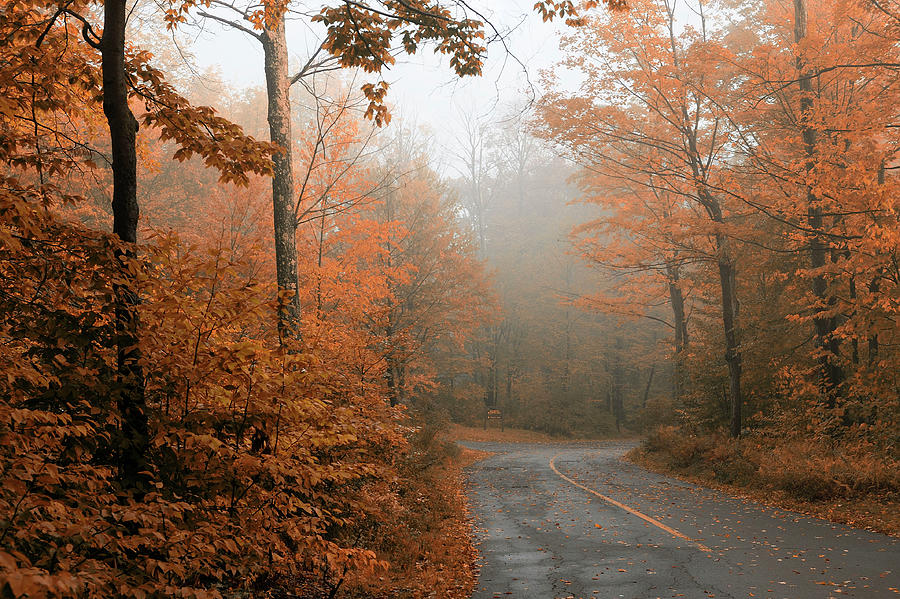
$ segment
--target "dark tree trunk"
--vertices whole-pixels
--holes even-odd
[[[394,323],[394,317],[391,313],[388,318],[385,334],[392,350],[386,356],[385,378],[387,389],[389,403],[392,408],[400,403],[400,395],[399,364],[393,352],[399,350],[394,339],[395,332]]]
[[[715,234],[717,264],[719,273],[722,302],[722,313],[725,347],[725,360],[728,367],[731,404],[730,435],[736,439],[741,436],[743,400],[741,384],[742,359],[739,342],[737,286],[736,285],[736,269],[728,238],[721,231]],[[724,224],[724,217],[721,205],[718,200],[704,183],[699,183],[697,189],[698,197],[710,220],[718,224]],[[702,160],[697,149],[696,136],[692,134],[689,138],[689,154],[692,173],[697,182],[706,180],[701,171]]]
[[[875,364],[878,358],[879,346],[878,334],[875,332],[868,337],[868,364],[871,366]],[[876,295],[880,290],[880,285],[879,278],[875,277],[871,282],[869,286],[869,291]]]
[[[642,407],[646,408],[655,372],[655,365],[656,364],[652,365],[648,375],[647,383],[644,391],[642,403]]]
[[[389,355],[386,362],[385,377],[386,383],[388,390],[388,397],[390,406],[393,407],[399,403],[397,388],[397,378],[393,360]]]
[[[731,436],[736,438],[741,436],[743,399],[741,385],[741,356],[739,345],[737,322],[737,305],[735,267],[731,257],[727,239],[719,233],[716,237],[718,254],[718,265],[722,298],[722,311],[726,351],[725,360],[728,366],[731,401],[731,413],[730,430]]]
[[[679,285],[679,277],[677,268],[672,266],[667,266],[667,271],[669,278],[668,287],[670,299],[673,311],[675,334],[675,350],[679,353],[685,349],[688,343],[688,336],[683,293]]]
[[[564,395],[568,396],[570,387],[571,371],[570,363],[571,361],[571,325],[569,309],[568,308],[565,312],[565,355],[564,370],[562,380],[562,390]],[[567,291],[568,289],[568,281],[567,283]]]
[[[388,391],[389,404],[393,407],[404,403],[405,398],[404,394],[405,384],[406,365],[393,354],[389,354],[386,359],[386,370],[385,374]]]
[[[853,307],[852,315],[858,315],[857,304],[857,300],[858,298],[856,286],[856,279],[855,275],[851,275],[849,281],[849,298]],[[860,361],[859,346],[859,341],[858,337],[853,337],[851,340],[851,359],[854,369],[856,368]]]
[[[679,283],[679,276],[678,267],[673,264],[667,264],[668,288],[670,300],[673,311],[675,334],[675,346],[673,388],[673,400],[677,403],[680,399],[682,393],[683,379],[683,367],[684,351],[688,344],[688,335],[683,293]]]
[[[138,226],[136,135],[139,126],[129,107],[125,63],[126,2],[122,0],[106,0],[104,7],[104,27],[101,48],[103,91],[103,108],[110,131],[113,179],[113,231],[122,240],[124,249],[117,253],[121,278],[115,285],[115,312],[118,380],[119,386],[117,405],[121,418],[119,468],[120,477],[126,486],[140,486],[141,472],[146,470],[146,454],[149,442],[148,423],[145,411],[145,392],[138,333],[139,319],[136,308],[139,301],[128,266],[136,260],[135,247]]]
[[[823,234],[824,222],[820,200],[815,194],[812,186],[806,186],[807,217],[809,226],[813,232],[809,240],[810,265],[812,269],[820,271],[813,276],[812,289],[817,301],[814,323],[816,344],[822,353],[820,360],[820,377],[827,407],[834,407],[837,394],[845,376],[839,361],[840,355],[840,342],[834,335],[837,325],[836,318],[825,314],[835,302],[835,298],[829,296],[826,279],[820,270],[825,266],[829,251],[828,244]],[[808,174],[814,169],[817,132],[810,122],[813,105],[812,77],[807,76],[803,58],[797,57],[797,67],[799,74],[801,133],[807,162],[806,169]],[[807,13],[806,0],[794,0],[794,40],[799,44],[807,36]]]
[[[491,356],[491,363],[489,367],[488,373],[486,395],[487,401],[487,405],[492,408],[497,406],[497,368],[493,356]]]
[[[267,87],[270,140],[282,149],[273,156],[273,175],[272,179],[276,272],[279,295],[282,299],[279,310],[279,334],[283,342],[300,338],[301,309],[298,283],[294,186],[292,164],[292,144],[289,67],[283,15],[274,28],[266,28],[259,36],[264,50],[264,69]]]
[[[875,364],[878,357],[879,343],[877,331],[868,336],[868,350],[867,361],[870,366]],[[870,282],[868,289],[874,296],[880,292],[880,275],[876,275]],[[879,185],[885,185],[885,164],[883,160],[878,169],[877,180]]]
[[[621,362],[624,345],[621,337],[617,337],[615,341],[615,349],[616,351],[613,372],[612,399],[612,411],[615,418],[616,429],[620,433],[624,417],[623,390],[624,383],[623,376],[622,362]]]

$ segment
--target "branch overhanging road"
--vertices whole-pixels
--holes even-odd
[[[526,444],[464,443],[470,447],[496,453],[467,470],[467,490],[475,520],[481,568],[473,599],[516,598],[628,598],[686,597],[810,599],[900,597],[900,540],[894,538],[768,507],[649,472],[619,459],[633,444],[617,442],[598,444]]]

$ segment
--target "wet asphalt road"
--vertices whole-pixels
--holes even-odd
[[[469,467],[467,492],[475,519],[482,566],[473,599],[513,598],[627,598],[686,597],[810,599],[900,597],[900,540],[760,505],[649,472],[618,459],[632,446],[626,443],[566,444],[520,444],[464,443],[468,446],[497,453]],[[605,496],[606,500],[576,486],[576,483]],[[645,519],[651,518],[671,532]],[[559,473],[551,470],[551,459]]]

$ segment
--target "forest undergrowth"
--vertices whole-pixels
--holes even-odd
[[[148,270],[139,267],[148,444],[140,482],[125,488],[115,465],[121,453],[116,412],[108,405],[119,392],[114,374],[115,354],[108,341],[111,331],[108,254],[117,242],[6,195],[0,216],[30,238],[7,245],[1,275],[17,284],[2,295],[2,363],[6,365],[0,402],[2,542],[3,596],[234,596],[387,597],[466,596],[472,580],[472,551],[460,488],[459,451],[434,437],[439,424],[402,407],[388,409],[379,393],[329,367],[341,346],[319,344],[314,351],[286,352],[270,334],[276,304],[246,266],[223,249],[206,251],[180,243],[175,235],[161,236],[145,248]]]
[[[529,111],[491,123],[470,114],[454,158],[464,165],[455,180],[441,174],[439,144],[390,119],[387,82],[378,75],[400,54],[435,48],[458,76],[480,75],[489,36],[466,2],[348,2],[307,7],[279,1],[233,5],[188,0],[157,4],[141,22],[124,0],[4,0],[0,20],[0,597],[363,598],[466,597],[475,575],[460,468],[479,456],[442,438],[443,417],[476,426],[494,408],[518,431],[454,427],[447,438],[540,442],[659,428],[635,456],[643,464],[834,519],[898,534],[900,447],[900,126],[896,123],[899,19],[874,1],[737,2],[697,12],[702,26],[686,23],[668,0],[616,2],[537,2],[538,13],[568,22],[559,69],[584,79],[579,91],[545,73],[548,93]],[[200,87],[169,31],[209,18],[260,42],[262,88],[232,90],[214,73]],[[295,75],[288,70],[300,47],[288,44],[286,15],[323,26],[321,45]]]
[[[476,576],[476,552],[471,534],[468,503],[463,491],[463,468],[482,457],[479,453],[440,439],[439,433],[447,423],[442,420],[432,418],[412,435],[411,449],[400,471],[398,492],[401,510],[395,515],[386,535],[381,540],[384,554],[390,556],[392,568],[374,589],[363,580],[359,581],[359,597],[395,597],[399,598],[444,597],[448,599],[467,599],[472,593]]]
[[[671,426],[663,426],[650,433],[641,446],[628,453],[627,459],[655,471],[739,494],[762,503],[900,537],[900,460],[896,454],[873,450],[871,443],[861,440],[838,440],[827,438],[804,438],[770,433],[749,434],[736,441],[723,431],[693,435]]]
[[[6,2],[0,27],[0,397],[0,597],[308,597],[466,597],[472,582],[473,555],[460,488],[458,451],[436,439],[430,397],[449,358],[462,370],[461,348],[494,311],[490,287],[449,195],[415,143],[398,139],[381,147],[381,161],[359,159],[373,130],[344,87],[328,105],[297,115],[294,169],[305,169],[306,181],[293,197],[287,283],[277,277],[281,259],[272,252],[273,239],[285,237],[272,217],[273,154],[284,155],[206,106],[195,107],[149,65],[152,55],[127,45],[129,87],[117,103],[130,141],[107,135],[110,83],[97,57],[62,11],[94,10],[93,3],[54,5]],[[262,115],[266,101],[258,95],[237,107]],[[110,146],[126,150],[120,158],[109,161]]]

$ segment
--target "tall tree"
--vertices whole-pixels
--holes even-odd
[[[785,232],[786,250],[805,253],[808,263],[794,272],[810,286],[799,302],[798,318],[811,325],[815,346],[812,357],[821,406],[842,410],[842,404],[869,393],[864,387],[873,383],[865,365],[867,352],[877,356],[881,331],[878,303],[887,262],[893,259],[882,229],[894,222],[893,206],[883,200],[893,182],[886,168],[896,154],[895,116],[889,107],[896,103],[898,66],[892,17],[874,6],[837,0],[817,3],[813,11],[804,0],[798,0],[785,8],[769,2],[747,13],[745,21],[734,24],[733,43],[724,45],[725,60],[741,65],[743,75],[735,111],[742,170],[759,183],[752,203]],[[883,240],[872,244],[876,235]]]
[[[122,479],[129,485],[137,484],[144,467],[148,440],[143,377],[141,362],[135,281],[139,266],[135,259],[138,225],[136,134],[139,126],[129,104],[130,99],[139,96],[147,103],[144,123],[155,125],[162,137],[175,140],[180,147],[178,156],[185,158],[196,153],[219,166],[225,179],[246,181],[246,171],[267,172],[267,148],[244,136],[239,128],[216,116],[212,109],[192,107],[166,83],[161,73],[150,66],[148,56],[134,50],[127,41],[127,6],[125,0],[108,0],[103,3],[103,28],[97,28],[90,21],[98,2],[88,0],[76,2],[40,2],[29,5],[38,33],[32,38],[35,47],[62,54],[74,52],[83,44],[99,52],[102,107],[107,123],[111,153],[113,231],[121,242],[114,252],[120,273],[114,283],[118,380],[117,401],[121,419],[119,468]],[[69,18],[80,24],[80,39],[75,37]],[[94,65],[85,62],[81,68],[90,71]],[[60,73],[61,76],[77,77],[77,73]],[[61,39],[57,48],[46,48]],[[9,26],[13,30],[17,24],[10,21]]]
[[[806,187],[806,201],[808,224],[810,229],[809,244],[810,267],[816,272],[812,278],[812,289],[817,301],[816,315],[813,319],[817,345],[822,349],[821,364],[821,374],[824,391],[830,405],[834,405],[834,394],[838,392],[845,376],[840,363],[840,342],[835,333],[837,326],[837,316],[833,313],[834,297],[829,297],[824,269],[829,253],[829,242],[824,233],[824,220],[822,203],[816,196],[815,186],[811,182]],[[800,98],[798,121],[801,128],[801,137],[806,158],[804,169],[810,177],[815,167],[817,139],[817,132],[813,122],[813,76],[806,63],[803,52],[798,52],[796,60]],[[794,43],[801,47],[807,43],[807,0],[794,0]]]
[[[392,403],[405,403],[417,391],[421,396],[423,375],[430,381],[435,363],[450,364],[449,355],[460,353],[479,328],[493,320],[497,308],[477,247],[459,215],[459,205],[448,188],[427,165],[427,154],[412,141],[403,138],[412,135],[409,131],[401,131],[381,168],[407,174],[390,178],[395,181],[382,195],[374,213],[379,220],[397,222],[401,228],[383,259],[388,267],[405,271],[407,275],[391,280],[392,300],[386,307],[385,336],[389,349],[386,354],[386,378]],[[443,377],[454,377],[458,373],[444,372]]]
[[[437,51],[450,55],[452,68],[460,76],[480,74],[484,47],[480,44],[484,37],[483,21],[468,18],[465,3],[452,0],[446,4],[423,1],[390,0],[368,3],[343,1],[337,6],[324,6],[310,20],[325,26],[325,36],[319,48],[300,69],[292,74],[290,70],[285,16],[295,10],[289,2],[270,2],[240,6],[220,0],[202,3],[191,0],[170,9],[168,17],[171,26],[186,21],[186,13],[197,3],[212,10],[199,10],[198,14],[245,33],[260,43],[264,53],[264,70],[268,100],[269,139],[281,149],[274,157],[272,192],[277,278],[282,307],[279,311],[279,329],[284,339],[299,337],[301,311],[296,257],[297,203],[292,157],[291,107],[290,88],[314,73],[341,68],[359,68],[368,73],[379,74],[395,62],[394,51],[397,44],[408,54],[415,53],[422,44],[434,44]],[[366,115],[380,125],[389,122],[390,116],[384,102],[388,87],[386,81],[364,82],[361,89],[368,101]]]
[[[704,70],[703,47],[709,40],[705,17],[700,10],[701,29],[680,31],[674,4],[666,0],[629,3],[629,12],[596,19],[575,32],[566,45],[571,52],[567,66],[581,71],[586,77],[577,98],[569,98],[562,92],[548,96],[543,112],[544,131],[579,162],[614,179],[644,188],[647,192],[640,201],[649,201],[655,192],[662,201],[651,208],[659,214],[666,213],[666,203],[685,204],[689,210],[680,210],[673,218],[688,215],[693,220],[692,233],[701,243],[692,243],[696,259],[701,259],[713,267],[718,286],[725,361],[728,367],[731,435],[740,436],[743,410],[742,365],[736,277],[737,265],[730,230],[727,163],[730,120],[706,89],[712,76]]]

